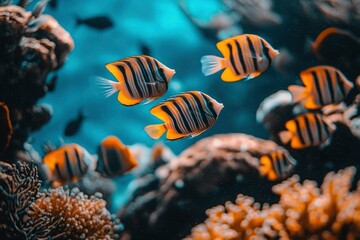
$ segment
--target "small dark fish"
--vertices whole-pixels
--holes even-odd
[[[56,9],[58,5],[57,4],[57,0],[50,0],[48,4],[52,9]]]
[[[113,22],[109,17],[105,16],[94,16],[96,17],[84,18],[85,19],[76,18],[76,24],[77,26],[82,25],[86,25],[94,29],[100,30],[104,30],[108,28],[110,28],[114,25]]]
[[[6,104],[1,102],[0,103],[0,154],[8,147],[12,134],[12,125],[10,119],[9,110]]]
[[[150,56],[151,55],[151,51],[149,47],[144,43],[142,42],[140,45],[141,56],[142,55]]]
[[[77,118],[68,122],[64,131],[64,135],[67,136],[72,136],[76,134],[80,129],[85,118],[83,113],[82,110],[79,113]]]
[[[54,75],[47,84],[48,85],[46,85],[49,92],[51,92],[55,90],[55,87],[58,79],[58,75]]]

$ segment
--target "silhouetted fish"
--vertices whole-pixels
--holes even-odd
[[[49,92],[51,92],[55,90],[55,87],[58,79],[58,75],[54,75],[47,84],[46,86],[47,86]]]
[[[48,4],[52,9],[56,9],[58,5],[57,4],[57,0],[50,0]]]
[[[77,26],[82,25],[86,25],[89,27],[99,30],[104,30],[108,28],[110,28],[114,25],[112,21],[109,17],[105,16],[97,16],[93,17],[81,19],[82,18],[76,18],[76,22]]]
[[[12,134],[12,125],[10,120],[9,111],[9,110],[6,104],[1,102],[0,103],[0,154],[7,148],[11,138]]]
[[[149,47],[143,42],[140,43],[140,47],[141,55],[151,56],[149,55],[151,55],[151,51]]]
[[[84,119],[85,118],[83,113],[81,109],[80,111],[77,118],[73,120],[70,120],[67,124],[65,128],[64,135],[67,136],[72,136],[76,134],[80,129]]]

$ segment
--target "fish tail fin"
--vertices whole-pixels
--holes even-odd
[[[306,97],[306,88],[302,86],[294,85],[292,85],[288,87],[288,89],[290,92],[291,93],[293,102],[299,102],[305,99]]]
[[[108,79],[101,77],[97,76],[96,78],[98,87],[100,90],[105,96],[105,97],[109,97],[118,91],[119,91],[118,84],[119,86],[119,82],[112,81]]]
[[[291,133],[288,131],[282,131],[279,133],[279,137],[282,143],[285,144],[286,144],[290,141],[291,137]]]
[[[166,129],[164,124],[155,124],[153,125],[149,125],[145,127],[145,130],[148,135],[152,138],[154,139],[158,139],[165,133]]]
[[[213,74],[221,70],[225,67],[224,61],[225,59],[223,58],[211,55],[206,55],[201,58],[202,67],[202,71],[205,76],[208,76]]]

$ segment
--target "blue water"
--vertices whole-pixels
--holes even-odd
[[[59,79],[55,91],[46,95],[40,102],[52,105],[54,112],[52,120],[40,130],[32,135],[35,140],[34,145],[38,148],[45,142],[49,140],[57,142],[60,137],[67,143],[75,142],[85,147],[89,152],[94,153],[99,142],[108,135],[116,135],[126,144],[142,143],[150,147],[155,143],[143,130],[146,125],[161,122],[149,113],[149,109],[157,103],[179,92],[189,90],[199,90],[205,92],[225,105],[216,124],[210,129],[196,138],[165,142],[175,153],[179,153],[184,149],[202,138],[215,134],[234,132],[241,132],[248,133],[261,137],[266,137],[265,130],[255,120],[255,113],[258,105],[262,99],[280,88],[274,83],[274,73],[270,70],[264,73],[257,79],[245,82],[227,83],[221,81],[218,73],[207,78],[202,74],[200,60],[201,56],[209,54],[220,55],[213,42],[204,38],[182,13],[174,1],[166,0],[127,1],[111,0],[66,1],[59,0],[58,9],[47,8],[45,12],[54,16],[65,29],[69,31],[75,42],[75,48],[64,65],[58,72]],[[125,107],[118,102],[116,94],[108,98],[98,93],[92,76],[101,76],[111,79],[116,80],[105,68],[105,64],[128,56],[140,54],[139,43],[144,41],[149,47],[153,56],[171,68],[176,69],[176,74],[170,84],[168,92],[161,99],[147,105],[139,105],[131,107]],[[193,15],[204,20],[208,20],[221,8],[217,0],[189,1],[189,8]],[[115,23],[115,27],[102,31],[95,30],[85,26],[76,27],[75,20],[76,16],[83,18],[98,15],[108,15]],[[64,137],[63,133],[67,122],[76,117],[81,107],[85,111],[86,119],[79,133],[72,137]],[[118,188],[118,193],[115,197],[122,195],[129,177],[125,180],[120,178],[116,180],[121,183]],[[118,198],[118,203],[124,201]]]

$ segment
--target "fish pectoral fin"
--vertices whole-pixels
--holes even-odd
[[[207,130],[200,130],[202,131],[198,131],[192,134],[191,133],[191,138],[193,138],[197,136],[206,131]]]
[[[146,129],[144,129],[149,136],[154,139],[158,139],[165,133],[166,129],[165,124],[152,124],[154,125],[149,125],[144,128]]]
[[[141,105],[145,105],[152,102],[157,99],[157,97],[155,98],[149,98]]]
[[[138,104],[143,100],[141,99],[134,99],[128,96],[123,92],[125,91],[120,91],[119,95],[118,96],[118,101],[122,104],[126,106],[132,106]]]
[[[188,134],[181,134],[176,132],[175,130],[170,129],[167,131],[166,138],[169,140],[176,140],[184,138],[188,136]]]
[[[227,67],[223,73],[222,72],[221,78],[223,81],[228,82],[234,82],[242,79],[244,77],[240,75],[236,75],[236,74],[232,69],[231,67]]]
[[[256,77],[260,75],[262,73],[260,72],[256,72],[252,73],[248,75],[241,79],[243,81],[247,81]]]

